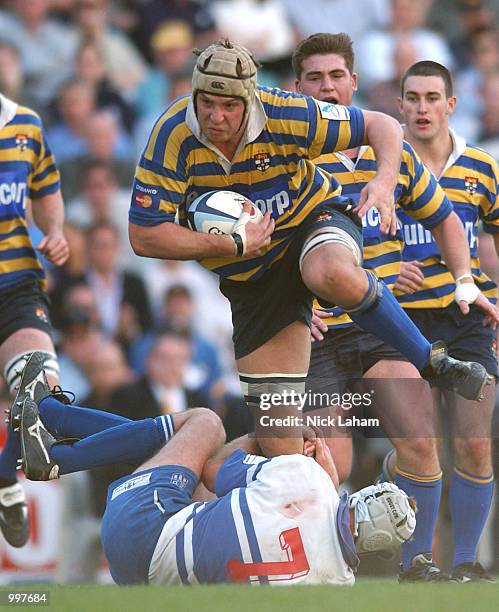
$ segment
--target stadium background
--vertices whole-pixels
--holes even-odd
[[[156,398],[154,409],[178,410],[201,400],[224,416],[231,437],[245,429],[245,414],[233,365],[229,306],[218,293],[216,279],[193,263],[144,260],[133,256],[127,240],[127,210],[134,167],[153,122],[170,100],[189,91],[194,49],[224,35],[250,47],[264,64],[259,80],[263,84],[294,88],[289,59],[295,42],[316,31],[346,31],[354,38],[360,84],[356,104],[397,116],[396,99],[399,78],[407,66],[420,59],[434,59],[452,68],[459,105],[451,125],[461,134],[499,158],[499,0],[264,0],[5,0],[0,3],[0,93],[35,109],[42,117],[61,172],[71,256],[62,270],[47,268],[63,387],[74,391],[78,403],[124,412],[124,397],[149,385],[174,385],[188,391],[182,397]],[[111,479],[115,468],[44,484],[25,482],[32,516],[32,538],[24,549],[13,549],[0,540],[1,583],[41,578],[69,583],[109,581],[97,542],[105,479]],[[358,440],[353,474],[347,486],[363,486],[375,478],[388,444],[384,440]],[[481,545],[480,560],[493,571],[499,572],[497,499]],[[435,547],[437,559],[448,565],[449,516],[443,506]],[[498,281],[499,272],[490,235],[482,237],[481,255],[485,271]],[[369,573],[393,574],[394,563],[364,567]],[[175,333],[156,345],[156,354],[148,358],[156,335]],[[112,291],[103,293],[102,277],[115,278]],[[0,408],[9,404],[5,387],[0,383]],[[127,405],[126,416],[144,417]],[[495,468],[498,473],[499,449],[495,439]],[[30,230],[35,244],[41,237],[34,226]],[[450,461],[444,449],[444,464]]]

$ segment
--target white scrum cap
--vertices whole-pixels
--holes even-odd
[[[356,549],[359,554],[376,552],[384,556],[391,556],[397,551],[401,543],[410,539],[415,529],[416,524],[415,509],[411,504],[407,494],[392,483],[382,483],[364,488],[352,494],[349,499],[350,508],[355,510],[355,541]]]

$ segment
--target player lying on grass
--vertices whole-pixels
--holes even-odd
[[[109,413],[66,405],[51,394],[41,368],[31,361],[27,363],[17,398],[11,411],[11,425],[20,427],[23,468],[28,479],[43,480],[110,462],[125,461],[135,465],[135,472],[110,484],[101,533],[103,547],[114,580],[120,584],[185,584],[230,582],[268,584],[326,583],[331,584],[354,584],[359,553],[394,553],[415,529],[415,505],[402,490],[389,483],[365,488],[349,496],[337,493],[338,477],[329,449],[320,437],[311,437],[303,443],[303,453],[267,458],[260,456],[256,440],[244,437],[223,446],[225,434],[221,421],[212,411],[202,408],[140,421],[132,421]],[[209,502],[193,502],[193,494],[200,480],[219,497]],[[53,435],[84,438],[70,445],[59,444]]]

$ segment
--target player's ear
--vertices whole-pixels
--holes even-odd
[[[358,76],[355,72],[351,74],[351,79],[352,89],[355,93],[358,89]]]
[[[296,79],[295,82],[295,88],[297,92],[302,93],[301,87],[300,84],[300,80]]]
[[[452,114],[454,111],[457,105],[457,100],[456,96],[451,96],[447,101],[447,110],[448,114]]]

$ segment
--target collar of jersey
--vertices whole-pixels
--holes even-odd
[[[17,108],[17,104],[11,100],[0,94],[0,128],[4,127],[8,123],[14,118]]]
[[[464,152],[467,147],[466,140],[462,137],[457,135],[453,129],[449,128],[449,132],[453,143],[453,150],[446,163],[442,172],[441,176],[445,173],[448,168],[451,167]]]
[[[248,121],[245,131],[236,151],[236,155],[249,143],[255,140],[262,132],[266,123],[267,117],[262,103],[256,92],[255,98],[250,110]],[[205,137],[200,128],[194,108],[192,96],[189,100],[186,115],[186,124],[199,141],[218,155],[225,158],[222,152]]]

